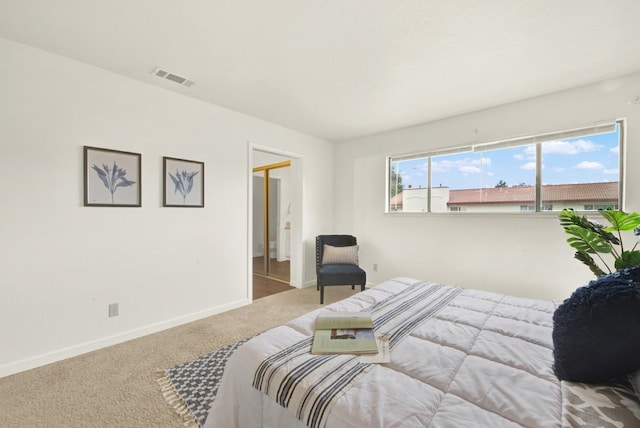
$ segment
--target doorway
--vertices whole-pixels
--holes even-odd
[[[291,267],[291,171],[291,160],[260,165],[253,168],[253,254],[252,260],[253,274],[253,298],[255,299],[290,289]]]

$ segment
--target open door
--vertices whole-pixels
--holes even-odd
[[[291,237],[290,233],[291,225],[291,185],[290,160],[276,163],[257,166],[253,168],[253,267],[254,283],[267,284],[269,290],[275,292],[282,291],[289,288],[291,266],[290,261]],[[272,282],[257,279],[256,276],[285,284],[285,289]],[[260,296],[272,294],[268,291],[260,290]]]

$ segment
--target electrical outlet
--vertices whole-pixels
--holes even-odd
[[[114,303],[109,305],[109,317],[115,317],[119,315],[119,305],[118,303]]]
[[[376,263],[374,263],[373,266],[373,271],[376,272],[377,272],[378,268],[378,264]]]

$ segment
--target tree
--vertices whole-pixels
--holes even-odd
[[[495,188],[502,188],[507,187],[507,185],[506,181],[502,180],[500,180],[495,186]]]
[[[390,175],[390,198],[392,198],[396,195],[402,192],[403,188],[402,180],[402,176],[396,172],[395,167],[392,167]]]

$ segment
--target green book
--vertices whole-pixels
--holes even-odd
[[[371,315],[363,312],[339,312],[327,314],[319,315],[316,321],[316,325],[311,352],[313,354],[373,354],[378,353],[378,349],[376,339],[373,332],[373,327]]]

